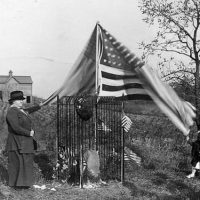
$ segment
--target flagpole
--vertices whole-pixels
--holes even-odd
[[[99,67],[99,37],[98,39],[99,33],[99,21],[97,21],[96,26],[96,84],[95,88],[96,86],[95,90],[96,88],[96,93],[98,93],[98,83],[99,71],[98,67],[99,69],[98,65]]]
[[[60,102],[59,95],[56,96],[57,100],[57,120],[56,124],[57,122],[57,126],[56,141],[56,158],[57,162],[59,158],[58,153],[59,155],[59,148],[58,150],[59,146],[59,142],[60,130],[60,125],[59,127],[60,123]],[[58,169],[57,174],[57,180],[61,179],[60,178],[59,175],[60,177],[60,172]]]
[[[99,26],[99,21],[97,21],[96,26],[96,67],[95,65],[96,69],[96,82],[95,89],[96,91],[95,92],[97,97],[99,94],[98,87],[99,83],[98,85],[99,71],[99,37],[98,39],[99,35],[99,29],[98,24]],[[95,120],[94,118],[95,122],[95,135],[94,148],[97,152],[98,149],[97,148],[97,116],[98,118],[97,113],[97,98],[95,98]]]
[[[83,122],[81,119],[81,123],[80,136],[80,141],[79,139],[80,145],[80,164],[79,162],[80,166],[80,188],[83,189],[83,130],[82,132],[83,128]]]

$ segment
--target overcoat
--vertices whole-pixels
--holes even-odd
[[[34,139],[30,136],[30,132],[33,128],[31,119],[29,115],[29,112],[33,112],[41,108],[38,106],[34,106],[34,110],[33,107],[27,110],[27,111],[22,110],[16,107],[10,107],[8,110],[6,118],[7,123],[8,127],[8,132],[9,132],[6,145],[6,149],[8,152],[8,172],[9,176],[8,185],[11,186],[31,186],[33,183],[33,154],[36,147]]]
[[[187,142],[192,146],[191,155],[192,158],[191,163],[191,164],[194,168],[199,161],[200,163],[200,140],[197,140],[193,142],[189,141]]]

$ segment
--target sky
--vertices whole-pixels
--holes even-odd
[[[9,70],[13,70],[13,75],[20,76],[31,76],[33,81],[33,95],[46,99],[57,89],[61,86],[69,70],[75,62],[90,36],[97,22],[97,21],[109,32],[133,52],[140,56],[141,52],[138,48],[139,42],[152,40],[156,30],[155,30],[142,21],[143,17],[138,7],[138,0],[49,0],[0,0],[0,75],[8,75]]]

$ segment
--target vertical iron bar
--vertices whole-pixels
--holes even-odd
[[[106,159],[106,154],[107,156],[106,150],[107,140],[106,136],[105,131],[103,131],[104,143],[102,144],[103,146],[103,155],[104,165],[104,169],[105,171]],[[106,100],[104,96],[104,104],[102,102],[101,107],[103,114],[103,118],[102,119],[105,124],[105,115],[106,105],[106,101],[105,100]]]
[[[113,167],[114,166],[113,163],[114,158],[113,160],[112,157],[111,151],[112,153],[111,146],[111,139],[113,132],[111,131],[112,132],[107,134],[109,134],[108,137],[108,151],[109,159],[111,159],[111,163]],[[111,112],[110,111],[111,99],[109,98],[105,99],[107,100],[106,105],[107,105],[106,114],[107,119],[106,120],[107,125],[110,120],[111,116],[110,117]]]
[[[67,105],[68,100],[66,97],[65,102],[65,152],[67,152],[67,148],[68,144],[67,145],[68,141],[68,136],[69,138],[68,133],[68,103]]]
[[[72,133],[73,127],[73,119],[72,115],[73,116],[72,114],[73,112],[71,104],[71,98],[68,99],[69,113],[69,132],[70,136],[69,141],[69,157],[70,155],[69,159],[70,163],[69,164],[71,169],[72,167],[72,157],[73,153],[72,148],[72,143],[73,131]]]
[[[100,157],[100,136],[98,128],[98,113],[99,115],[98,110],[98,104],[96,99],[94,110],[95,108],[96,117],[95,115],[96,119],[96,127],[95,127],[97,135],[97,149],[96,149],[98,152]]]
[[[82,190],[83,186],[83,132],[82,134],[83,128],[83,123],[81,120],[80,138],[80,187]]]
[[[70,154],[70,136],[71,138],[70,131],[70,111],[69,102],[69,98],[68,96],[66,104],[67,108],[67,112],[66,117],[67,115],[67,141],[66,142],[67,150],[68,160],[70,157],[69,158]]]
[[[62,100],[60,113],[61,117],[60,124],[61,125],[60,132],[60,137],[61,135],[60,139],[60,143],[63,148],[63,98]]]
[[[122,185],[124,182],[124,130],[122,126],[121,127],[121,179]],[[124,110],[124,101],[122,100],[121,108],[121,112],[125,111]],[[122,118],[122,113],[121,116]]]
[[[58,150],[59,146],[59,142],[58,144],[59,138],[59,96],[57,96],[57,127],[56,142],[56,163],[58,161],[59,155],[58,157],[59,152],[59,148]],[[57,174],[57,179],[59,179],[59,176],[60,174],[58,169]]]
[[[119,147],[119,137],[121,137],[119,133],[121,132],[121,128],[119,131],[119,126],[117,122],[119,118],[119,110],[118,101],[117,101],[115,106],[116,112],[115,125],[116,123],[116,133],[118,134],[115,134],[116,145],[115,146],[118,150]],[[118,166],[117,172],[117,176],[120,177],[120,172],[121,166]],[[118,157],[117,160],[118,162]]]
[[[78,162],[77,162],[79,157],[77,154],[79,154],[79,149],[78,147],[79,143],[77,146],[77,142],[79,138],[78,137],[78,126],[79,128],[78,120],[79,120],[76,114],[76,109],[74,104],[73,104],[72,109],[73,107],[73,119],[72,134],[72,166],[75,161],[78,166]],[[74,165],[73,167],[73,173],[74,171],[76,175],[75,176],[75,180],[77,177],[77,168],[74,169]],[[73,101],[71,98],[71,101],[76,102],[74,101],[77,96],[72,98],[74,98]],[[77,159],[77,160],[73,160],[76,159]]]
[[[98,133],[97,126],[98,126],[97,123],[98,118],[97,113],[97,101],[95,101],[95,119],[94,117],[95,123],[95,130],[94,143],[94,148],[97,152],[98,151],[97,142],[97,131]]]
[[[108,132],[109,136],[109,156],[112,160],[112,166],[116,166],[114,164],[114,157],[112,155],[112,144],[114,141],[112,139],[114,131],[111,131],[110,135]],[[108,104],[107,102],[108,106],[107,112],[108,118],[108,123],[106,124],[109,124],[112,118],[111,114],[112,112],[111,113],[112,100],[112,96],[109,100],[108,98]]]

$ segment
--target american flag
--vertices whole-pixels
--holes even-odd
[[[141,165],[141,161],[142,161],[141,157],[137,155],[137,154],[127,147],[125,147],[124,150],[124,161],[129,164],[133,164],[131,163],[133,162],[140,166]]]
[[[189,135],[190,127],[194,124],[194,120],[196,116],[196,109],[190,103],[180,99],[173,89],[169,85],[165,84],[151,68],[151,67],[143,62],[123,45],[119,42],[109,33],[103,28],[99,24],[100,40],[99,42],[101,47],[100,56],[99,71],[98,75],[99,77],[99,81],[100,95],[104,96],[127,97],[127,99],[135,100],[137,99],[142,100],[148,100],[150,99],[154,101],[164,114],[168,116],[171,121],[182,131],[184,135]]]
[[[132,122],[130,118],[124,114],[121,119],[121,124],[125,132],[128,132],[130,129],[132,125]],[[104,131],[105,133],[109,132],[113,131],[112,130],[109,125],[106,124],[103,120],[99,119],[97,121],[97,130],[100,131]]]
[[[138,69],[138,75],[139,73],[141,79],[144,83],[144,86],[149,95],[150,95],[156,104],[161,110],[174,124],[178,128],[182,131],[184,135],[188,135],[190,131],[190,127],[194,124],[194,120],[196,117],[196,108],[190,103],[179,98],[179,97],[173,89],[168,85],[162,81],[161,80],[158,75],[150,66],[146,65]]]
[[[96,26],[91,35],[85,46],[75,62],[72,66],[60,88],[59,88],[42,103],[42,105],[45,105],[53,101],[57,95],[61,98],[64,96],[71,96],[85,93],[90,94],[95,94],[96,86],[96,42],[97,26]]]
[[[130,129],[132,125],[132,122],[130,118],[124,114],[122,118],[122,127],[124,128],[125,132],[128,132]]]
[[[62,86],[49,97],[41,106],[47,104],[51,101],[58,95],[60,96],[58,97],[75,95],[86,92],[90,94],[98,94],[100,96],[112,96],[135,100],[153,100],[158,106],[164,114],[168,116],[171,120],[185,135],[189,135],[190,128],[193,124],[196,116],[196,109],[188,102],[181,100],[172,88],[161,81],[161,80],[151,68],[143,62],[134,54],[114,38],[114,37],[98,24],[97,24],[88,42],[70,71]]]
[[[98,119],[97,122],[97,129],[98,131],[111,132],[112,131],[110,127],[104,122],[100,119]]]
[[[98,81],[100,87],[100,91],[99,96],[107,96],[124,97],[127,99],[135,100],[140,99],[148,100],[151,99],[144,88],[142,83],[136,71],[134,70],[135,68],[143,65],[143,63],[133,54],[124,46],[119,42],[109,33],[99,25],[100,37],[99,43],[100,47],[100,53],[99,74],[98,72],[99,77]]]

